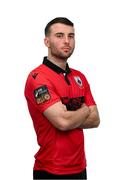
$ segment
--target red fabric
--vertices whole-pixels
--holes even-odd
[[[65,97],[72,98],[76,98],[84,96],[85,102],[88,106],[95,105],[95,102],[92,96],[89,85],[84,75],[78,71],[71,69],[71,72],[67,76],[70,82],[70,85],[68,85],[62,73],[57,73],[45,65],[43,64],[37,68],[30,73],[27,79],[25,90],[25,96],[27,100],[29,111],[33,121],[34,126],[37,136],[37,140],[40,147],[39,151],[36,153],[35,158],[34,170],[45,170],[51,173],[56,174],[71,174],[80,172],[85,169],[86,165],[86,159],[84,149],[84,139],[83,130],[78,128],[73,130],[67,131],[61,131],[55,128],[45,117],[43,113],[48,107],[59,101]],[[45,85],[46,85],[50,95],[50,99],[48,101],[38,104],[36,102],[34,95],[34,90]],[[33,75],[36,74],[36,77]]]

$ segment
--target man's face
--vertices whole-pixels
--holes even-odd
[[[45,38],[47,43],[45,43],[48,48],[51,55],[57,58],[65,60],[70,57],[74,50],[75,45],[74,28],[72,26],[66,25],[59,23],[57,23],[53,25],[50,28],[50,32],[49,36]]]

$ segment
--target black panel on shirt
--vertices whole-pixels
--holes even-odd
[[[81,106],[85,101],[84,96],[75,98],[62,97],[61,99],[62,103],[66,106],[67,110],[76,110],[80,108]]]

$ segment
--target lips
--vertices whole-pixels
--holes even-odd
[[[69,47],[63,47],[62,49],[66,51],[70,51],[72,49]]]

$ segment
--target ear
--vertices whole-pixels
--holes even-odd
[[[49,48],[50,46],[49,38],[47,36],[46,38],[45,36],[44,41],[45,46]]]

